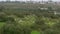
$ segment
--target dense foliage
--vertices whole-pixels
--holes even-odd
[[[48,7],[48,9],[47,10],[42,10],[40,8],[36,8],[37,6],[31,5],[32,6],[28,5],[27,7],[24,7],[24,4],[22,4],[23,7],[20,7],[20,8],[14,8],[14,7],[13,8],[10,6],[9,5],[8,6],[6,5],[5,6],[2,6],[0,7],[0,34],[34,34],[35,31],[35,34],[60,34],[60,15],[58,14],[58,15],[56,15],[54,14],[54,10],[52,9],[52,7]],[[60,11],[59,9],[56,9],[57,12]],[[6,6],[7,6],[7,7]],[[8,6],[9,6],[9,7]],[[29,7],[28,6],[29,6]],[[33,6],[33,7],[32,7]],[[40,6],[39,6],[40,7]],[[42,7],[43,7],[43,6]]]

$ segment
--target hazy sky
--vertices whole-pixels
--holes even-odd
[[[26,0],[18,0],[18,1],[26,1]],[[42,0],[34,0],[34,1],[42,1]],[[52,1],[60,1],[60,0],[52,0]],[[6,0],[0,0],[0,1],[6,1]],[[15,1],[15,0],[11,0],[11,1]],[[44,0],[44,1],[48,1],[48,0]],[[28,2],[29,0],[27,0]],[[33,0],[32,0],[33,1]]]

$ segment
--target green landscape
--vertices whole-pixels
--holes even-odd
[[[27,3],[22,3],[14,2],[16,3],[10,2],[12,3],[8,2],[4,2],[6,3],[0,3],[0,34],[60,34],[60,14],[57,13],[60,13],[60,5],[56,4],[41,4],[37,3],[39,4]],[[46,8],[47,9],[42,9],[42,8]],[[56,12],[56,13],[55,14],[55,12]]]

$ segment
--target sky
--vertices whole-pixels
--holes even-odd
[[[41,1],[43,0],[31,0],[34,1]],[[27,1],[25,0],[17,0],[18,1]],[[54,1],[60,1],[60,0],[51,0]],[[1,1],[7,1],[5,0],[0,0]],[[45,0],[43,1],[48,1],[49,0]],[[15,1],[15,0],[11,0],[11,1]],[[26,0],[28,1],[30,0]]]

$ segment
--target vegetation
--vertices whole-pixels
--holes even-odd
[[[59,9],[60,7],[58,7],[58,5],[56,6],[55,5],[49,6],[49,4],[48,5],[46,4],[46,5],[42,5],[42,4],[40,5],[40,4],[26,4],[24,3],[22,4],[20,3],[20,5],[16,3],[16,4],[15,3],[5,3],[5,4],[2,4],[0,3],[0,5],[3,5],[3,6],[0,6],[0,34],[60,34],[60,15],[59,14],[57,14],[55,16],[54,11],[56,11],[59,12],[60,10]],[[40,6],[41,8],[49,8],[46,10],[44,9],[42,10],[40,9]],[[52,8],[57,7],[55,10]],[[17,4],[17,5],[16,4]],[[37,6],[38,5],[38,6]],[[54,7],[53,7],[54,6]],[[38,7],[38,8],[37,8]]]

